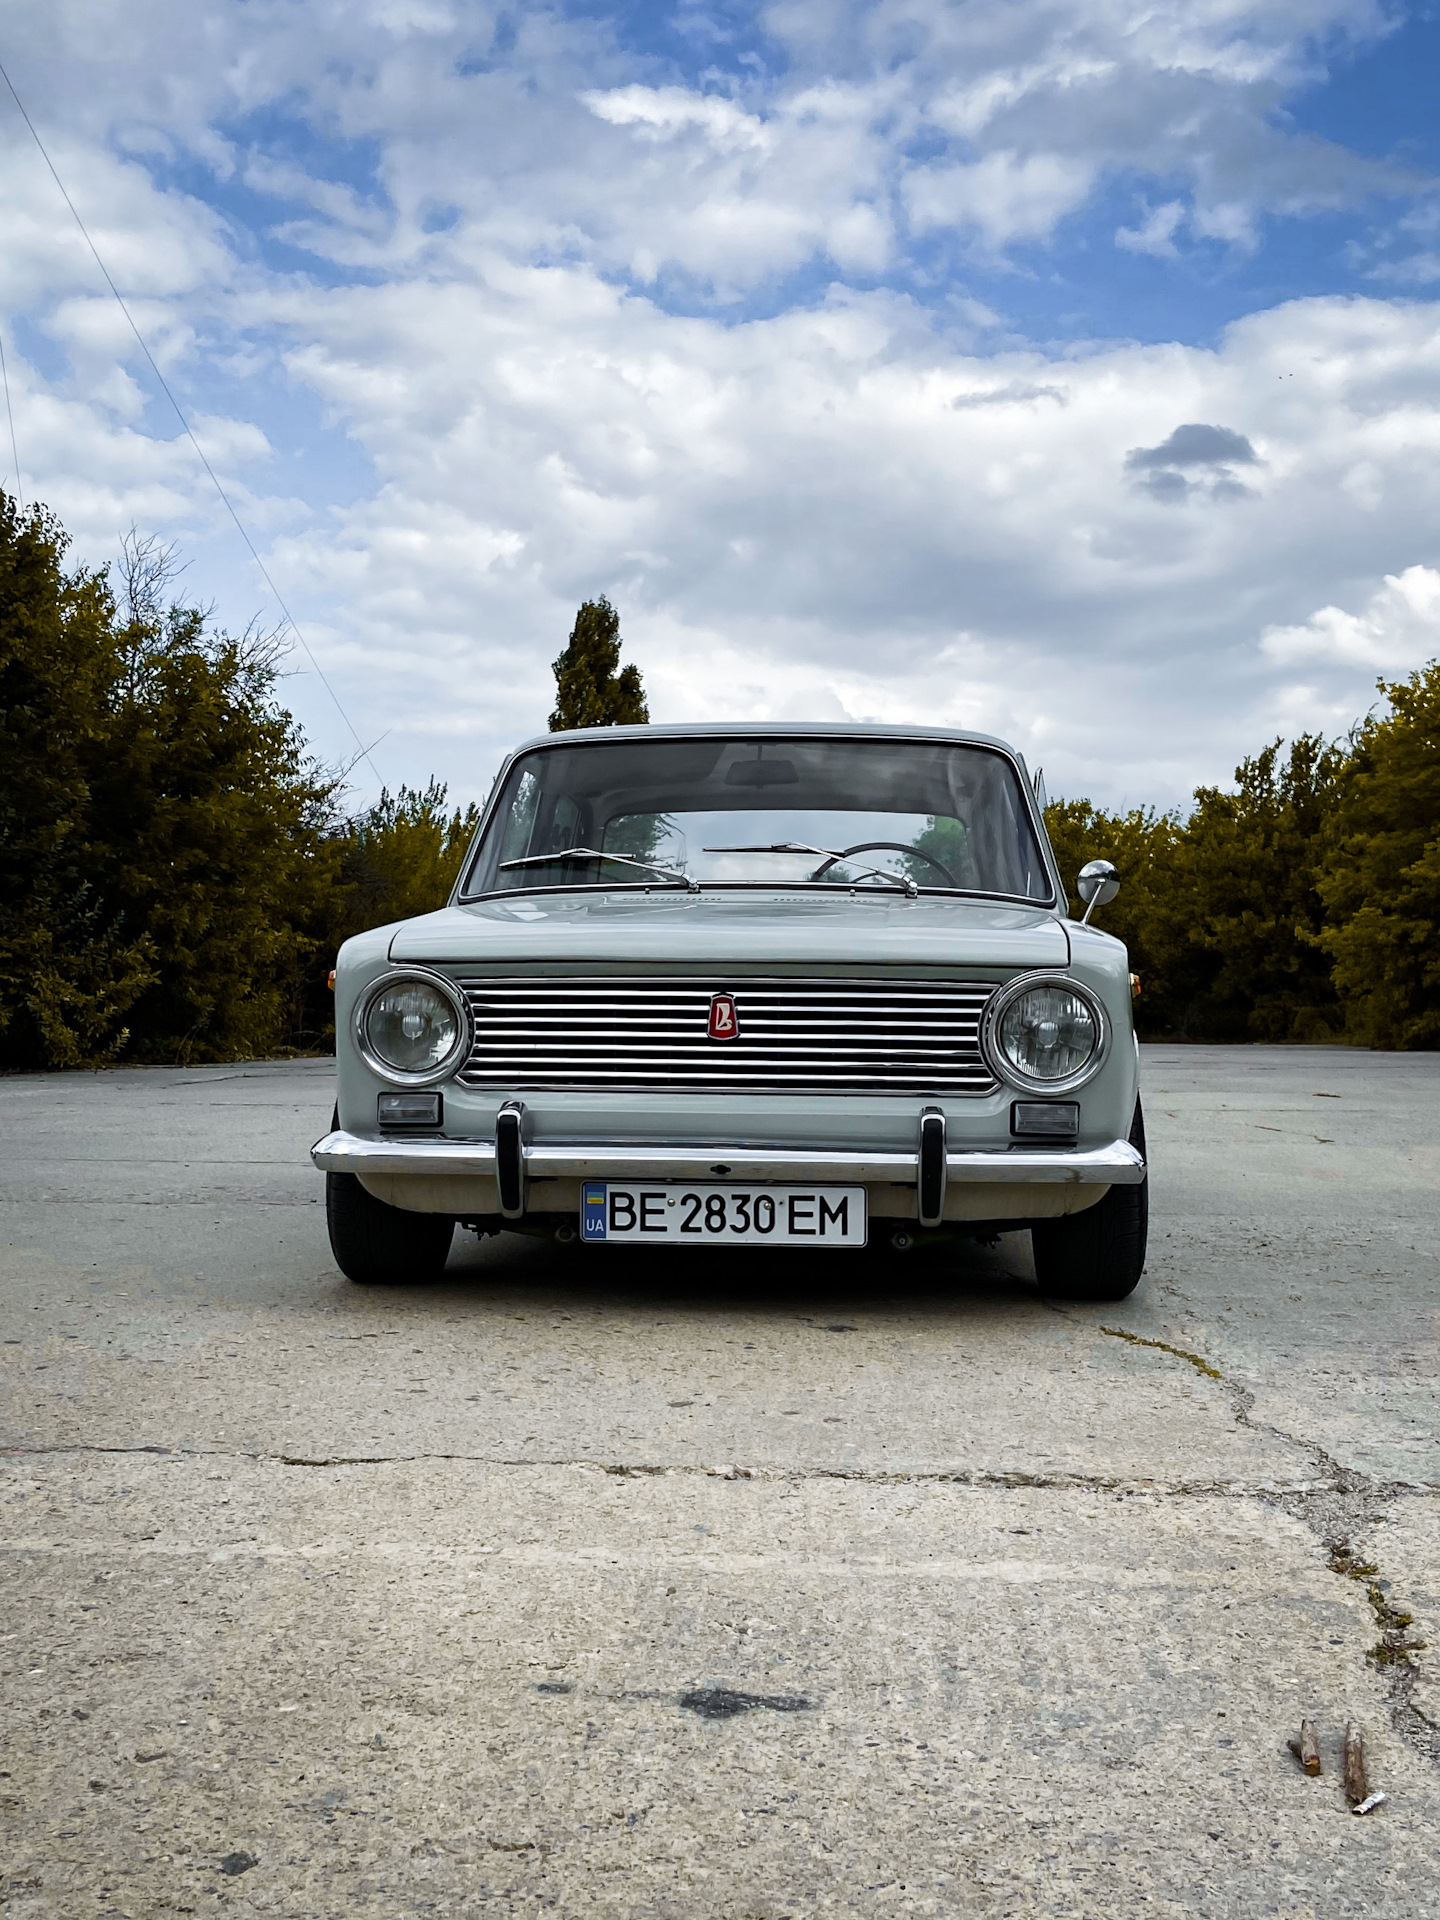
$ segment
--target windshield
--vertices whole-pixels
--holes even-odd
[[[598,731],[595,741],[535,748],[514,763],[465,881],[465,897],[514,890],[596,887],[807,887],[967,891],[1049,903],[1053,892],[1013,764],[988,747],[920,740],[854,737],[708,736],[608,739]]]

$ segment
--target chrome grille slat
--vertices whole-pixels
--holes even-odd
[[[894,1094],[984,1094],[996,1085],[978,1049],[979,1023],[994,988],[988,984],[795,979],[748,980],[734,976],[707,981],[666,978],[613,980],[458,979],[474,1019],[473,1049],[457,1078],[462,1085],[511,1091],[574,1090],[774,1091],[879,1092]],[[716,992],[736,995],[740,1031],[737,1040],[711,1041],[707,1029],[711,998]]]

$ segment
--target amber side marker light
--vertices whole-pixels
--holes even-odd
[[[1141,996],[1141,980],[1138,974],[1131,972],[1129,978],[1130,990],[1132,1001],[1138,1000]],[[332,989],[334,977],[332,972],[331,979]]]
[[[336,977],[336,969],[333,968],[328,971],[327,982],[328,989],[333,993],[335,991]],[[1135,986],[1135,976],[1132,975],[1132,992],[1138,990]]]

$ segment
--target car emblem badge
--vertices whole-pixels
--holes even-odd
[[[729,994],[717,994],[712,997],[709,1016],[708,1035],[713,1040],[729,1040],[738,1036],[738,1019],[734,997]]]

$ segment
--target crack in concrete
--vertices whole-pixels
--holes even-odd
[[[1426,1644],[1406,1637],[1414,1616],[1386,1598],[1391,1582],[1381,1576],[1379,1567],[1358,1553],[1353,1541],[1373,1528],[1393,1502],[1415,1490],[1347,1469],[1337,1470],[1337,1485],[1319,1492],[1270,1496],[1274,1504],[1303,1521],[1325,1551],[1331,1572],[1362,1584],[1381,1636],[1365,1655],[1382,1680],[1392,1726],[1412,1749],[1440,1767],[1440,1724],[1421,1709],[1414,1698],[1421,1672],[1414,1657]],[[1312,1446],[1313,1454],[1328,1462],[1322,1448]]]
[[[948,1468],[919,1469],[803,1466],[737,1466],[728,1464],[611,1462],[584,1456],[515,1457],[451,1452],[422,1452],[375,1455],[303,1455],[228,1448],[168,1448],[153,1444],[119,1446],[79,1443],[66,1446],[0,1449],[0,1458],[19,1459],[151,1455],[179,1461],[216,1459],[293,1468],[329,1470],[369,1466],[425,1464],[470,1464],[510,1470],[553,1469],[598,1472],[619,1479],[643,1479],[679,1476],[774,1484],[826,1481],[881,1486],[951,1485],[979,1490],[1051,1490],[1091,1492],[1126,1497],[1143,1496],[1244,1499],[1307,1496],[1328,1491],[1333,1482],[1196,1478],[1168,1481],[1148,1476],[1012,1469]],[[1440,1493],[1440,1483],[1397,1487],[1396,1493]]]
[[[355,1456],[280,1454],[230,1449],[167,1448],[154,1444],[3,1449],[6,1458],[141,1454],[174,1458],[223,1458],[312,1470],[435,1462],[484,1465],[505,1469],[551,1468],[599,1471],[621,1479],[679,1475],[764,1482],[831,1481],[879,1485],[953,1485],[974,1488],[1085,1491],[1128,1497],[1258,1499],[1300,1520],[1326,1553],[1326,1565],[1336,1576],[1362,1582],[1381,1637],[1365,1656],[1383,1682],[1392,1728],[1416,1753],[1440,1766],[1440,1724],[1422,1711],[1413,1699],[1420,1673],[1413,1656],[1426,1646],[1405,1636],[1414,1617],[1388,1600],[1389,1581],[1359,1555],[1353,1542],[1397,1499],[1440,1493],[1440,1482],[1387,1482],[1343,1466],[1315,1441],[1305,1440],[1255,1416],[1255,1394],[1195,1351],[1122,1329],[1100,1327],[1101,1334],[1178,1359],[1217,1384],[1230,1403],[1237,1425],[1310,1456],[1316,1476],[1303,1482],[1165,1481],[1117,1475],[967,1469],[743,1468],[731,1465],[612,1463],[582,1458],[518,1459],[469,1454],[429,1453]]]
[[[1318,1482],[1306,1487],[1257,1489],[1254,1496],[1299,1519],[1325,1551],[1327,1567],[1337,1575],[1363,1583],[1381,1638],[1365,1655],[1384,1682],[1385,1702],[1393,1729],[1418,1754],[1440,1767],[1440,1724],[1422,1711],[1414,1700],[1420,1670],[1412,1656],[1427,1644],[1405,1638],[1414,1617],[1385,1598],[1391,1583],[1379,1576],[1379,1567],[1362,1559],[1353,1542],[1371,1528],[1396,1499],[1435,1492],[1435,1483],[1388,1482],[1341,1465],[1317,1442],[1301,1438],[1254,1416],[1255,1394],[1197,1354],[1169,1343],[1106,1327],[1099,1331],[1179,1358],[1217,1382],[1230,1402],[1237,1424],[1308,1454],[1317,1469]]]

